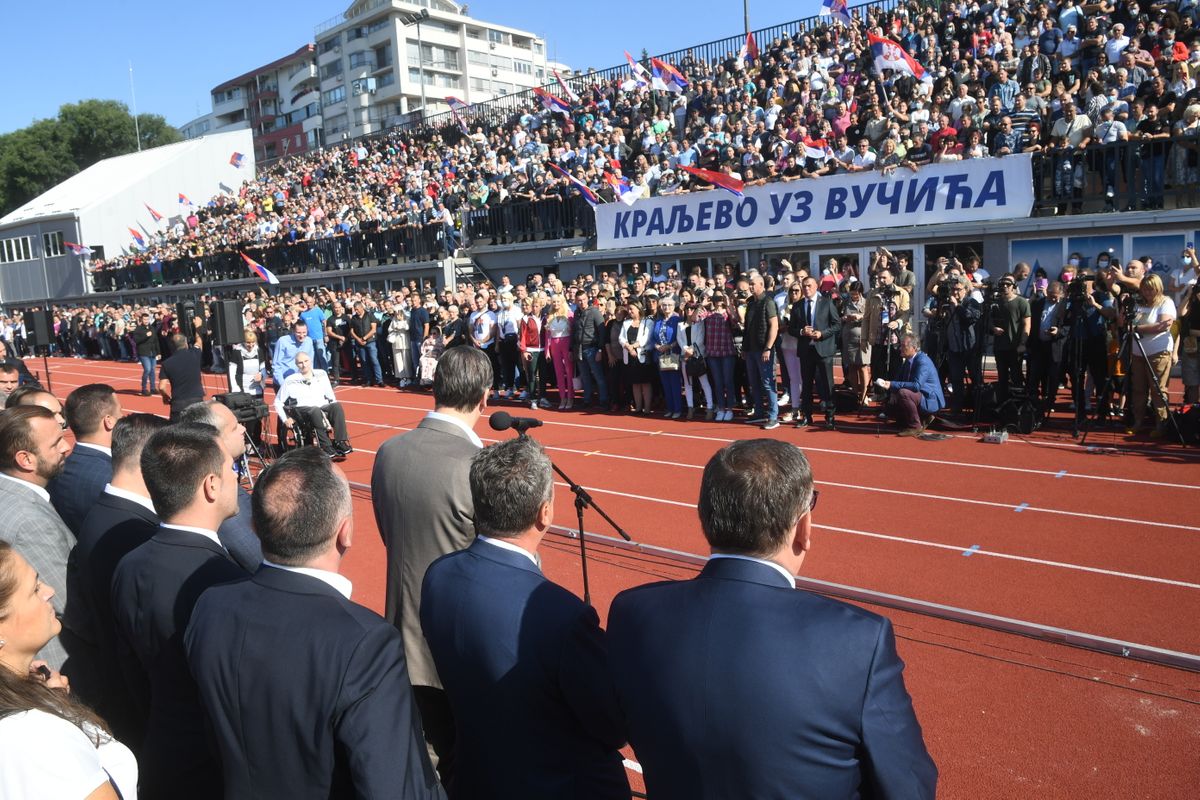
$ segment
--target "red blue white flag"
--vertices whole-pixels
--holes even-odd
[[[445,99],[450,108],[453,118],[455,119],[464,135],[469,135],[469,129],[462,114],[469,110],[469,106],[462,100],[453,96],[447,96]]]
[[[753,63],[758,61],[759,57],[759,50],[753,32],[747,33],[746,40],[741,49],[740,56],[741,60]]]
[[[633,76],[630,80],[623,82],[621,88],[626,91],[630,91],[637,88],[643,88],[649,86],[651,82],[651,77],[643,65],[637,62],[626,50],[624,53],[632,71]]]
[[[868,32],[868,39],[870,43],[876,72],[880,72],[884,69],[890,69],[901,73],[908,74],[919,80],[932,82],[932,78],[919,63],[908,54],[900,45],[893,41]]]
[[[579,190],[584,199],[593,207],[599,204],[601,200],[590,187],[569,173],[553,163],[547,163],[548,167],[557,175],[567,178],[574,187]]]
[[[539,87],[533,89],[534,94],[539,98],[544,108],[549,111],[562,113],[565,116],[570,116],[571,105],[564,100]]]
[[[193,205],[186,195],[182,193],[178,193],[178,203],[181,205],[185,205],[189,206]]]
[[[823,0],[820,16],[832,16],[837,20],[848,26],[852,21],[847,2],[847,0]]]
[[[141,233],[134,228],[130,227],[128,230],[132,237],[139,247],[145,249],[145,240]]]
[[[572,104],[578,104],[580,99],[579,95],[573,90],[571,88],[562,77],[557,70],[553,70],[553,74],[563,94],[569,99]]]
[[[154,209],[147,204],[149,203],[144,203],[144,205],[149,212],[154,222],[158,222],[163,219],[163,215],[158,212]]]
[[[725,189],[739,197],[743,197],[744,187],[744,182],[724,173],[687,166],[680,164],[679,168],[718,187]]]
[[[653,77],[652,84],[655,89],[677,93],[681,93],[687,89],[689,84],[685,77],[676,68],[657,58],[651,58],[651,69]]]
[[[244,253],[239,253],[249,268],[261,279],[269,284],[279,284],[278,278],[269,270]]]
[[[230,158],[229,163],[236,168],[241,168],[244,160],[244,155],[239,152],[234,152]]]
[[[617,176],[611,173],[605,173],[604,179],[613,189],[617,197],[620,201],[628,206],[632,206],[637,200],[641,198],[644,191],[644,186],[633,187],[630,183],[627,178]]]
[[[89,256],[94,252],[91,248],[75,243],[64,241],[64,246],[71,250],[76,256],[85,257]]]

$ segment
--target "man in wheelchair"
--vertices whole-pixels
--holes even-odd
[[[333,389],[325,371],[312,369],[312,356],[302,352],[295,357],[296,371],[286,378],[276,394],[274,406],[282,424],[296,432],[298,441],[303,442],[304,433],[311,430],[323,452],[330,457],[343,457],[353,451],[348,439],[344,412],[340,404],[336,401]],[[333,434],[332,442],[330,436],[331,430]]]

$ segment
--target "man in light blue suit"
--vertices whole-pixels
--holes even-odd
[[[901,339],[900,348],[903,361],[895,372],[898,377],[894,380],[877,379],[875,384],[888,392],[884,407],[884,413],[900,422],[901,426],[898,436],[917,436],[923,432],[922,415],[929,416],[944,408],[945,402],[940,378],[930,357],[919,350],[919,339],[913,334],[906,334]]]
[[[618,696],[650,798],[684,800],[778,798],[825,800],[878,797],[918,800],[935,796],[937,770],[928,754],[904,681],[890,621],[861,608],[794,588],[794,579],[811,547],[812,513],[817,497],[809,462],[797,447],[779,440],[738,440],[714,455],[704,470],[698,512],[713,555],[696,579],[652,584],[627,590],[615,597],[608,617],[608,647]]]

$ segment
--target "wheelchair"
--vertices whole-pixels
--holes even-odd
[[[276,432],[281,454],[298,447],[311,446],[319,446],[316,429],[305,415],[297,414],[297,405],[290,399],[285,405],[288,418],[292,419],[294,423],[291,428],[284,424],[282,417],[278,419]],[[339,454],[332,457],[334,461],[339,461],[345,460],[345,455]],[[329,428],[329,420],[322,415],[323,423]]]

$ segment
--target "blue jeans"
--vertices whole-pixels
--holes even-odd
[[[1142,180],[1142,201],[1144,207],[1153,208],[1161,207],[1163,199],[1165,172],[1165,155],[1155,155],[1141,158]]]
[[[665,403],[670,414],[682,413],[683,409],[682,386],[681,369],[674,370],[660,370],[660,379],[663,387]]]
[[[355,373],[358,377],[360,367],[358,365],[361,361],[361,369],[364,374],[364,381],[382,385],[381,367],[378,360],[376,342],[372,340],[362,344],[354,343],[356,359]]]
[[[584,348],[582,353],[583,357],[577,368],[577,373],[581,376],[582,386],[582,394],[581,405],[588,405],[594,392],[597,397],[597,401],[600,406],[607,407],[609,401],[607,384],[603,365],[596,360],[599,348]]]
[[[154,356],[139,356],[139,361],[142,367],[141,388],[143,392],[147,391],[156,392],[156,378],[155,367],[156,361]]]
[[[768,360],[763,362],[760,351],[744,353],[743,357],[754,404],[754,416],[767,418],[770,422],[778,418],[778,398],[775,391],[774,378],[775,357],[773,352],[769,353]]]
[[[707,361],[713,392],[713,406],[719,410],[731,410],[735,399],[734,374],[734,356],[727,356],[715,357],[709,356]]]
[[[410,340],[410,347],[412,370],[412,381],[414,385],[420,385],[420,363],[422,342],[418,335],[413,335]]]
[[[313,339],[314,358],[313,359],[313,369],[329,370],[329,359],[324,340]],[[374,345],[374,341],[370,344]]]

